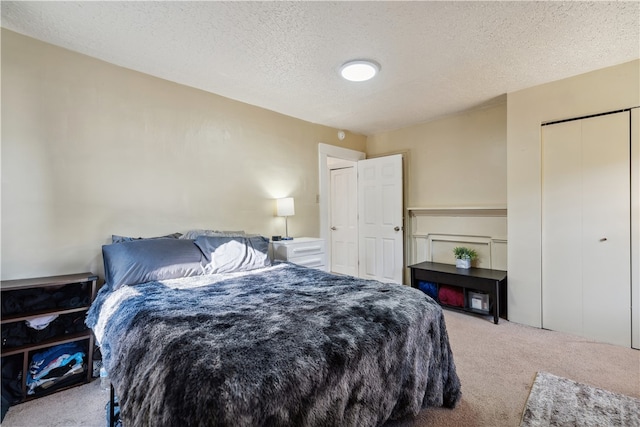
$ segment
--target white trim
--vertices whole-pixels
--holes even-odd
[[[632,322],[631,329],[632,333],[631,342],[631,348],[640,349],[640,109],[635,108],[631,110],[631,135],[630,139],[631,165],[631,299],[631,308]]]
[[[501,263],[495,258],[496,246],[499,245],[507,246],[507,239],[498,237],[454,234],[428,233],[421,233],[411,235],[411,253],[413,258],[410,264],[414,264],[425,261],[433,261],[434,246],[440,242],[454,242],[463,245],[479,245],[487,247],[488,260],[486,260],[489,265],[487,268],[502,270],[506,270],[506,266],[500,265]]]
[[[452,206],[447,207],[411,207],[407,208],[409,215],[436,215],[459,216],[499,216],[497,217],[507,216],[507,210],[506,206],[472,206],[468,207]]]

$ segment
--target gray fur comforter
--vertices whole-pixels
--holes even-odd
[[[377,426],[388,420],[414,415],[427,406],[454,407],[460,397],[460,387],[441,308],[425,294],[409,287],[335,275],[286,263],[244,273],[204,276],[125,286],[114,292],[103,286],[88,314],[87,323],[94,331],[102,350],[103,360],[120,401],[125,427],[142,426]]]

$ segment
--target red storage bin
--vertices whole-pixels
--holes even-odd
[[[438,298],[441,304],[458,307],[464,307],[465,305],[463,289],[458,287],[453,286],[441,285],[438,294]]]

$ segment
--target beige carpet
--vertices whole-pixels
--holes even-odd
[[[388,423],[387,427],[460,426],[519,426],[526,402],[538,371],[543,371],[624,395],[640,398],[640,351],[611,345],[591,342],[582,338],[520,325],[502,320],[496,325],[488,318],[448,311],[444,311],[455,360],[462,385],[463,398],[454,410],[434,408],[422,411],[416,419]],[[98,380],[90,384],[75,388],[10,408],[2,427],[44,427],[63,426],[102,427],[106,425],[104,407],[109,394],[100,390]]]

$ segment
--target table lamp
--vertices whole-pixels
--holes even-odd
[[[294,204],[294,200],[292,197],[282,198],[276,200],[277,216],[285,216],[285,237],[282,238],[282,240],[293,240],[293,238],[288,236],[288,216],[293,216],[295,213]]]

